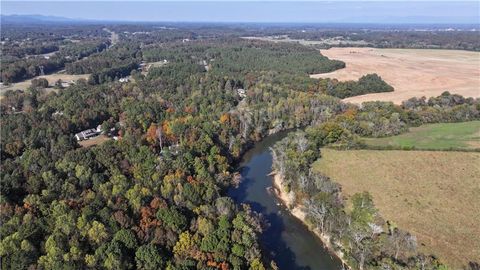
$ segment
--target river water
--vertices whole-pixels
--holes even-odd
[[[324,248],[323,244],[304,224],[289,213],[285,206],[281,205],[279,201],[267,188],[272,186],[272,178],[267,175],[271,172],[272,158],[269,147],[286,136],[288,132],[282,132],[266,138],[262,141],[256,144],[254,148],[246,152],[240,165],[240,172],[242,176],[242,181],[238,188],[233,188],[229,190],[229,195],[234,199],[236,203],[247,203],[252,206],[252,209],[262,214],[266,219],[270,225],[260,239],[263,246],[272,258],[282,270],[335,270],[342,269],[342,263]]]

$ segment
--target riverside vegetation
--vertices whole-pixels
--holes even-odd
[[[293,133],[272,148],[273,160],[273,169],[280,180],[282,192],[286,192],[290,198],[288,203],[290,207],[299,207],[305,215],[304,221],[325,236],[338,254],[354,269],[444,269],[447,268],[433,256],[423,254],[417,251],[416,237],[408,232],[383,219],[376,209],[371,196],[368,192],[354,194],[350,199],[350,207],[346,203],[340,185],[317,170],[312,169],[312,164],[321,157],[320,148],[328,146],[343,149],[366,148],[359,136],[382,137],[403,133],[411,126],[435,122],[452,122],[479,119],[479,101],[470,100],[444,92],[442,96],[425,100],[412,99],[404,102],[402,106],[395,106],[390,103],[378,102],[364,103],[362,108],[350,108],[321,124],[309,127],[305,130]],[[479,265],[473,259],[464,266],[474,269]],[[460,108],[468,108],[465,114],[456,114]]]

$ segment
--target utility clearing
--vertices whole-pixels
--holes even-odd
[[[442,92],[447,91],[467,97],[480,97],[480,52],[453,50],[421,49],[387,49],[347,47],[343,48],[333,48],[326,50],[321,50],[321,54],[331,59],[340,60],[346,63],[346,68],[328,73],[310,75],[314,78],[330,78],[342,81],[357,80],[365,74],[376,73],[396,90],[392,92],[367,94],[343,99],[347,102],[359,104],[366,101],[391,101],[397,104],[412,97],[426,97],[439,96]]]
[[[367,191],[372,195],[374,202],[382,217],[416,236],[418,248],[428,254],[436,254],[439,258],[453,269],[461,269],[470,261],[480,261],[480,202],[479,198],[480,190],[480,153],[476,152],[418,151],[401,151],[361,150],[343,151],[328,149],[322,149],[322,157],[314,163],[313,168],[342,185],[342,191],[347,198],[356,193]]]

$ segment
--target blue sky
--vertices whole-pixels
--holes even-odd
[[[271,1],[234,1],[230,0],[205,2],[200,0],[188,1],[48,1],[5,1],[1,0],[1,14],[35,14],[99,20],[146,21],[220,22],[280,22],[303,23],[353,22],[368,23],[461,23],[480,24],[479,12],[480,6],[479,1],[401,1]]]

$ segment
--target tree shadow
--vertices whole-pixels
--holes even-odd
[[[227,192],[227,196],[228,196],[234,200],[237,204],[244,203],[247,197],[247,191],[249,186],[253,185],[253,179],[251,179],[247,177],[245,177],[251,169],[247,166],[244,166],[239,168],[239,172],[241,173],[241,179],[242,177],[240,184],[236,187],[229,188]]]
[[[276,213],[268,213],[267,209],[261,203],[249,200],[247,200],[248,194],[248,190],[254,183],[254,179],[246,177],[251,169],[247,166],[238,168],[242,175],[242,181],[238,187],[229,190],[228,194],[237,204],[244,203],[250,205],[251,209],[262,215],[262,217],[267,225],[260,237],[260,243],[263,250],[269,260],[274,260],[277,265],[280,269],[299,270],[311,270],[311,267],[301,267],[296,264],[296,257],[282,237],[282,233],[285,229],[285,224],[280,215]],[[266,191],[265,196],[270,196]]]
[[[245,201],[245,203],[249,204],[255,212],[261,213],[268,226],[263,232],[260,239],[262,247],[270,259],[274,260],[277,265],[280,269],[303,270],[311,270],[311,268],[307,266],[299,266],[296,262],[296,256],[282,237],[282,232],[286,229],[282,217],[276,213],[265,214],[265,207],[256,202]]]

